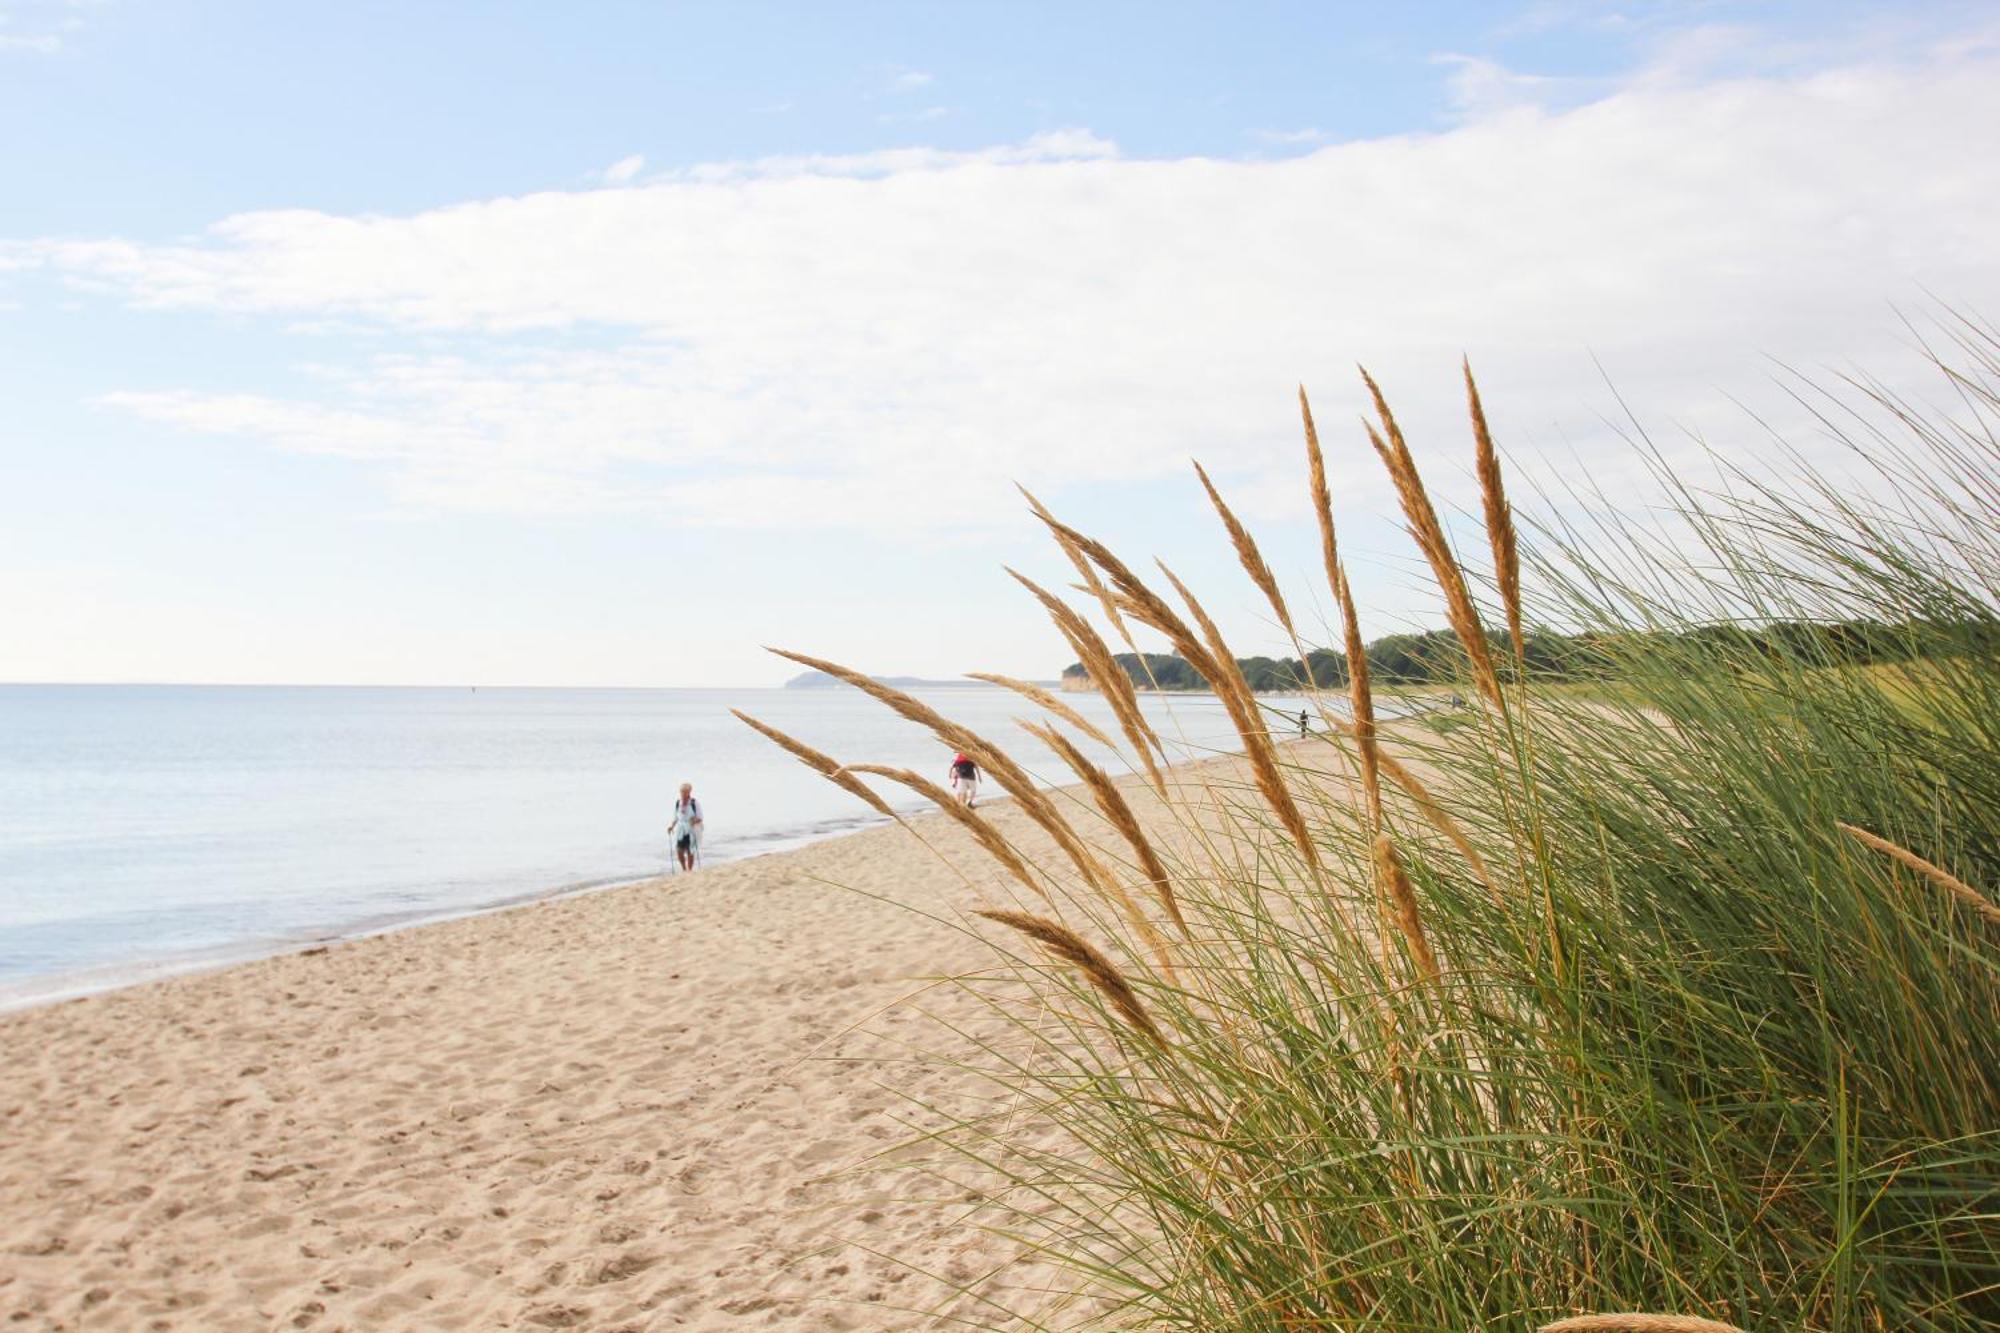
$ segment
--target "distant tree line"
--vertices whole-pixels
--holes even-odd
[[[1530,632],[1525,640],[1525,668],[1530,679],[1557,680],[1602,679],[1619,675],[1624,666],[1644,655],[1672,653],[1677,660],[1709,658],[1718,664],[1743,665],[1760,659],[1818,665],[1899,662],[1936,650],[1940,627],[1855,620],[1842,622],[1778,622],[1755,627],[1718,625],[1677,632],[1556,633]],[[1389,635],[1365,645],[1370,674],[1375,683],[1396,685],[1445,684],[1465,680],[1465,654],[1456,636],[1446,629]],[[1114,658],[1139,687],[1172,691],[1204,691],[1209,685],[1188,662],[1176,655],[1122,653]],[[1259,656],[1236,660],[1253,691],[1295,692],[1308,682],[1300,659]],[[1346,686],[1349,677],[1344,653],[1318,648],[1307,653],[1311,682],[1321,687]],[[1511,646],[1503,636],[1493,635],[1490,648],[1496,667],[1509,674],[1515,670]],[[1063,669],[1065,679],[1083,678],[1085,670],[1079,662]]]

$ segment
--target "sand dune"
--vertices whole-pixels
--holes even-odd
[[[935,815],[919,821],[935,851],[900,827],[881,828],[688,876],[403,931],[0,1017],[0,1324],[27,1329],[735,1328],[876,1329],[934,1326],[931,1310],[998,1325],[1050,1279],[964,1219],[970,1199],[926,1199],[912,1174],[853,1169],[907,1138],[933,1105],[967,1093],[947,1070],[905,1058],[905,1047],[938,1044],[923,1010],[978,1022],[961,994],[930,992],[921,1006],[896,1003],[933,976],[987,965],[979,942],[908,907],[956,913],[1005,894],[969,841]],[[1019,814],[1002,806],[995,819],[1032,847]]]

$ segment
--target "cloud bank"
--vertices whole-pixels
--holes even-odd
[[[1466,350],[1516,435],[1587,448],[1601,435],[1594,355],[1633,401],[1700,427],[1767,352],[1803,365],[1882,358],[1899,335],[1889,305],[1937,296],[1989,311],[2000,290],[1990,219],[2000,214],[2000,56],[1977,44],[1916,60],[1702,84],[1643,77],[1581,106],[1549,110],[1496,70],[1469,67],[1468,120],[1442,132],[1341,143],[1277,161],[1135,160],[1082,130],[967,154],[927,150],[716,165],[638,182],[639,158],[610,169],[625,187],[530,194],[393,217],[274,210],[229,217],[186,243],[42,239],[0,248],[0,264],[32,265],[171,320],[217,313],[269,317],[277,328],[362,330],[360,341],[296,331],[300,359],[321,365],[314,390],[282,396],[229,380],[108,396],[109,407],[199,433],[366,460],[408,504],[535,510],[649,506],[698,522],[905,530],[960,525],[1015,508],[1010,477],[1046,490],[1143,480],[1181,469],[1190,453],[1220,463],[1249,489],[1298,465],[1290,386],[1303,379],[1327,422],[1359,408],[1351,365],[1364,358],[1395,391],[1428,447],[1462,452],[1454,368]]]

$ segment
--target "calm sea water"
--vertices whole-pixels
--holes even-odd
[[[852,689],[742,691],[0,685],[0,1003],[96,988],[164,967],[257,954],[311,938],[350,933],[665,871],[669,807],[680,781],[692,781],[705,809],[709,863],[771,851],[860,826],[879,818],[738,723],[728,710],[740,707],[840,758],[902,764],[942,779],[949,757],[926,735]],[[1005,743],[1037,774],[1054,781],[1064,770],[1010,724],[1030,706],[1000,689],[948,689],[923,694],[934,707]],[[1196,751],[1231,748],[1228,722],[1211,697],[1149,698],[1160,729]],[[1115,735],[1107,706],[1093,694],[1069,700]]]

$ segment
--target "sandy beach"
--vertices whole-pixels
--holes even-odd
[[[864,1166],[931,1119],[920,1104],[949,1104],[965,1078],[906,1058],[907,1049],[948,1045],[926,1014],[977,1022],[962,992],[926,988],[924,978],[990,966],[990,956],[947,918],[1008,896],[981,854],[940,815],[918,818],[925,841],[894,825],[674,878],[371,937],[0,1017],[0,1321],[21,1329],[741,1328],[872,1329],[934,1326],[940,1314],[999,1326],[1050,1279],[964,1219],[969,1200],[923,1198],[925,1181]],[[981,806],[1027,849],[1039,842],[1007,802]],[[1221,778],[1233,760],[1194,766]]]

